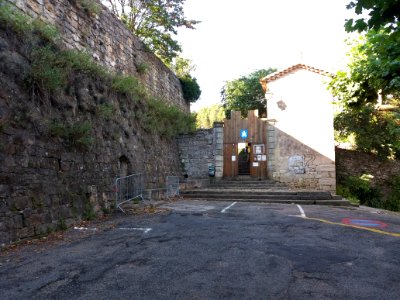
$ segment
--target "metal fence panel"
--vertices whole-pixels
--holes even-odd
[[[172,197],[179,196],[179,177],[177,176],[167,176],[166,178],[166,182],[167,196],[168,198]]]
[[[128,176],[117,178],[115,182],[116,200],[116,207],[120,209],[123,212],[125,212],[121,207],[122,204],[137,198],[141,198],[143,201],[144,179],[143,174],[139,173],[137,174],[133,174]]]

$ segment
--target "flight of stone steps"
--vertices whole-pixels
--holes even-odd
[[[321,191],[295,190],[291,190],[281,183],[270,180],[255,180],[248,177],[237,179],[223,179],[209,185],[208,187],[181,191],[180,194],[185,199],[201,200],[220,201],[253,202],[280,203],[310,204],[344,206],[350,206],[349,202],[340,196],[333,196],[328,192]]]

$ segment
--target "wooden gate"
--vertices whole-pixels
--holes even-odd
[[[258,110],[249,110],[247,118],[241,118],[241,111],[231,111],[231,119],[224,119],[224,160],[223,177],[234,177],[238,176],[238,163],[239,159],[238,146],[239,143],[246,143],[249,151],[250,177],[266,178],[267,174],[267,160],[266,156],[267,150],[267,124],[266,120],[258,118]]]

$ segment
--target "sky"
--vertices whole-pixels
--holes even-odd
[[[188,19],[194,19],[202,22],[196,26],[196,30],[180,29],[177,38],[183,47],[182,57],[192,60],[197,67],[193,74],[199,84],[202,91],[201,98],[191,106],[191,111],[197,111],[202,107],[221,102],[220,97],[220,91],[226,81],[233,80],[257,70],[272,67],[280,69],[299,63],[304,63],[333,73],[345,66],[347,47],[344,41],[349,36],[343,28],[345,19],[353,17],[353,13],[345,8],[351,0],[186,0],[184,7],[185,15]]]

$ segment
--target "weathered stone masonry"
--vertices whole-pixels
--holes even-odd
[[[28,45],[12,31],[0,24],[0,246],[22,239],[44,234],[94,214],[100,215],[111,208],[115,200],[114,179],[119,176],[135,173],[144,173],[149,188],[159,187],[166,175],[181,175],[177,144],[175,140],[166,139],[144,130],[140,119],[132,113],[140,109],[139,104],[113,91],[100,81],[78,73],[70,77],[70,90],[51,95],[33,94],[26,86],[25,80],[31,71]],[[101,62],[119,72],[136,72],[135,65],[143,59],[149,66],[147,73],[140,76],[152,91],[169,102],[188,108],[182,98],[178,79],[154,56],[140,48],[133,50],[129,48],[134,42],[137,47],[144,47],[141,43],[126,31],[119,22],[104,9],[93,21],[71,1],[62,0],[42,1],[12,1],[32,15],[41,15],[46,20],[52,19],[65,33],[64,44],[72,43],[73,48],[85,47],[85,43],[93,44],[92,53],[98,56]],[[82,126],[86,121],[91,125],[90,136],[93,141],[85,151],[67,146],[65,138],[52,136],[50,128],[54,122],[67,126]],[[104,116],[98,111],[99,105],[107,105],[115,110],[112,115]],[[111,40],[102,44],[107,38]]]
[[[39,17],[45,21],[55,25],[59,28],[62,34],[62,40],[67,47],[89,52],[101,64],[118,73],[131,74],[137,77],[145,84],[152,95],[163,99],[168,103],[176,105],[189,113],[189,105],[183,98],[182,89],[179,80],[172,71],[165,66],[154,54],[147,50],[146,46],[123,25],[106,7],[102,6],[101,12],[95,16],[90,16],[78,5],[76,0],[7,0],[13,3],[23,11],[33,17]],[[144,65],[148,66],[145,72],[138,72],[138,66]]]
[[[208,167],[212,165],[215,166],[215,178],[222,178],[223,166],[223,123],[215,123],[214,128],[199,130],[193,134],[181,135],[178,139],[180,159],[183,166],[183,169],[188,178],[188,182],[194,179],[204,179],[208,178]]]

